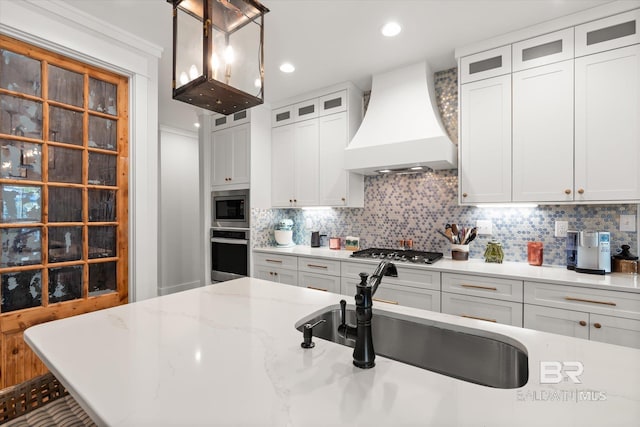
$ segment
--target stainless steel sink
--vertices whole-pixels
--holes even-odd
[[[415,317],[374,309],[372,324],[373,342],[376,355],[388,358],[469,382],[496,388],[510,389],[524,386],[528,380],[528,356],[525,346],[510,337],[478,329],[466,328]],[[306,323],[314,323],[320,320],[327,321],[313,328],[313,336],[347,346],[354,347],[355,342],[338,335],[338,327],[341,323],[340,306],[330,306],[298,321],[294,327],[301,331]],[[354,306],[347,306],[347,323],[352,325],[356,323]]]

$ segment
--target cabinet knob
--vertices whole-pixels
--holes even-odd
[[[276,276],[279,274],[276,272],[274,272],[274,275]]]
[[[594,327],[598,329],[599,329],[603,326],[599,323],[594,323]]]
[[[587,324],[587,322],[583,320],[582,320],[580,321],[579,322],[580,326],[586,326]]]
[[[297,199],[292,200],[295,202],[293,203],[297,203]]]
[[[580,194],[584,194],[584,192],[585,190],[581,188],[576,191]]]
[[[571,189],[566,189],[565,188],[564,193],[568,195],[571,194]]]
[[[289,202],[291,203],[294,201],[291,199],[289,199]]]
[[[345,202],[347,200],[345,199],[347,198],[343,197],[341,198],[342,202]]]
[[[270,275],[273,276],[273,272],[269,272]]]
[[[468,195],[467,193],[463,193],[462,196],[466,198]]]

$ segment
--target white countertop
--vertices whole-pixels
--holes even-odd
[[[293,328],[298,320],[329,305],[338,304],[339,295],[248,278],[244,278],[34,326],[25,331],[25,340],[99,425],[120,426],[196,426],[200,425],[251,426],[540,426],[544,425],[585,426],[640,425],[640,350],[628,348],[398,306],[384,307],[392,311],[503,334],[519,341],[528,349],[530,378],[526,386],[518,389],[495,389],[458,380],[378,356],[374,369],[362,370],[353,366],[351,348],[315,338],[316,347],[307,351],[301,348],[302,334]],[[585,366],[578,385],[566,380],[556,385],[540,384],[540,361],[578,361]],[[591,395],[592,401],[580,400]]]
[[[637,293],[640,293],[640,276],[636,274],[614,273],[603,275],[596,275],[580,273],[558,266],[532,266],[526,263],[506,262],[501,264],[495,263],[486,263],[482,260],[474,259],[467,261],[456,261],[449,258],[443,258],[430,265],[418,265],[410,263],[399,263],[398,265],[452,273],[459,273],[508,278],[529,281],[570,285]],[[267,247],[253,248],[253,251],[286,255],[307,256],[348,261],[377,264],[380,260],[349,258],[353,251],[339,250],[331,250],[325,247],[317,248],[312,248],[308,246],[299,245],[289,248]]]

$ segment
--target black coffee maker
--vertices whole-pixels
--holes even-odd
[[[321,237],[326,235],[322,235],[317,231],[315,231],[311,233],[311,247],[320,247],[321,245]]]

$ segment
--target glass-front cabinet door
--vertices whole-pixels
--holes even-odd
[[[128,97],[128,78],[49,52],[0,34],[0,237],[2,244],[0,266],[0,389],[23,381],[47,371],[22,341],[22,331],[28,327],[46,321],[127,303],[127,267]]]

